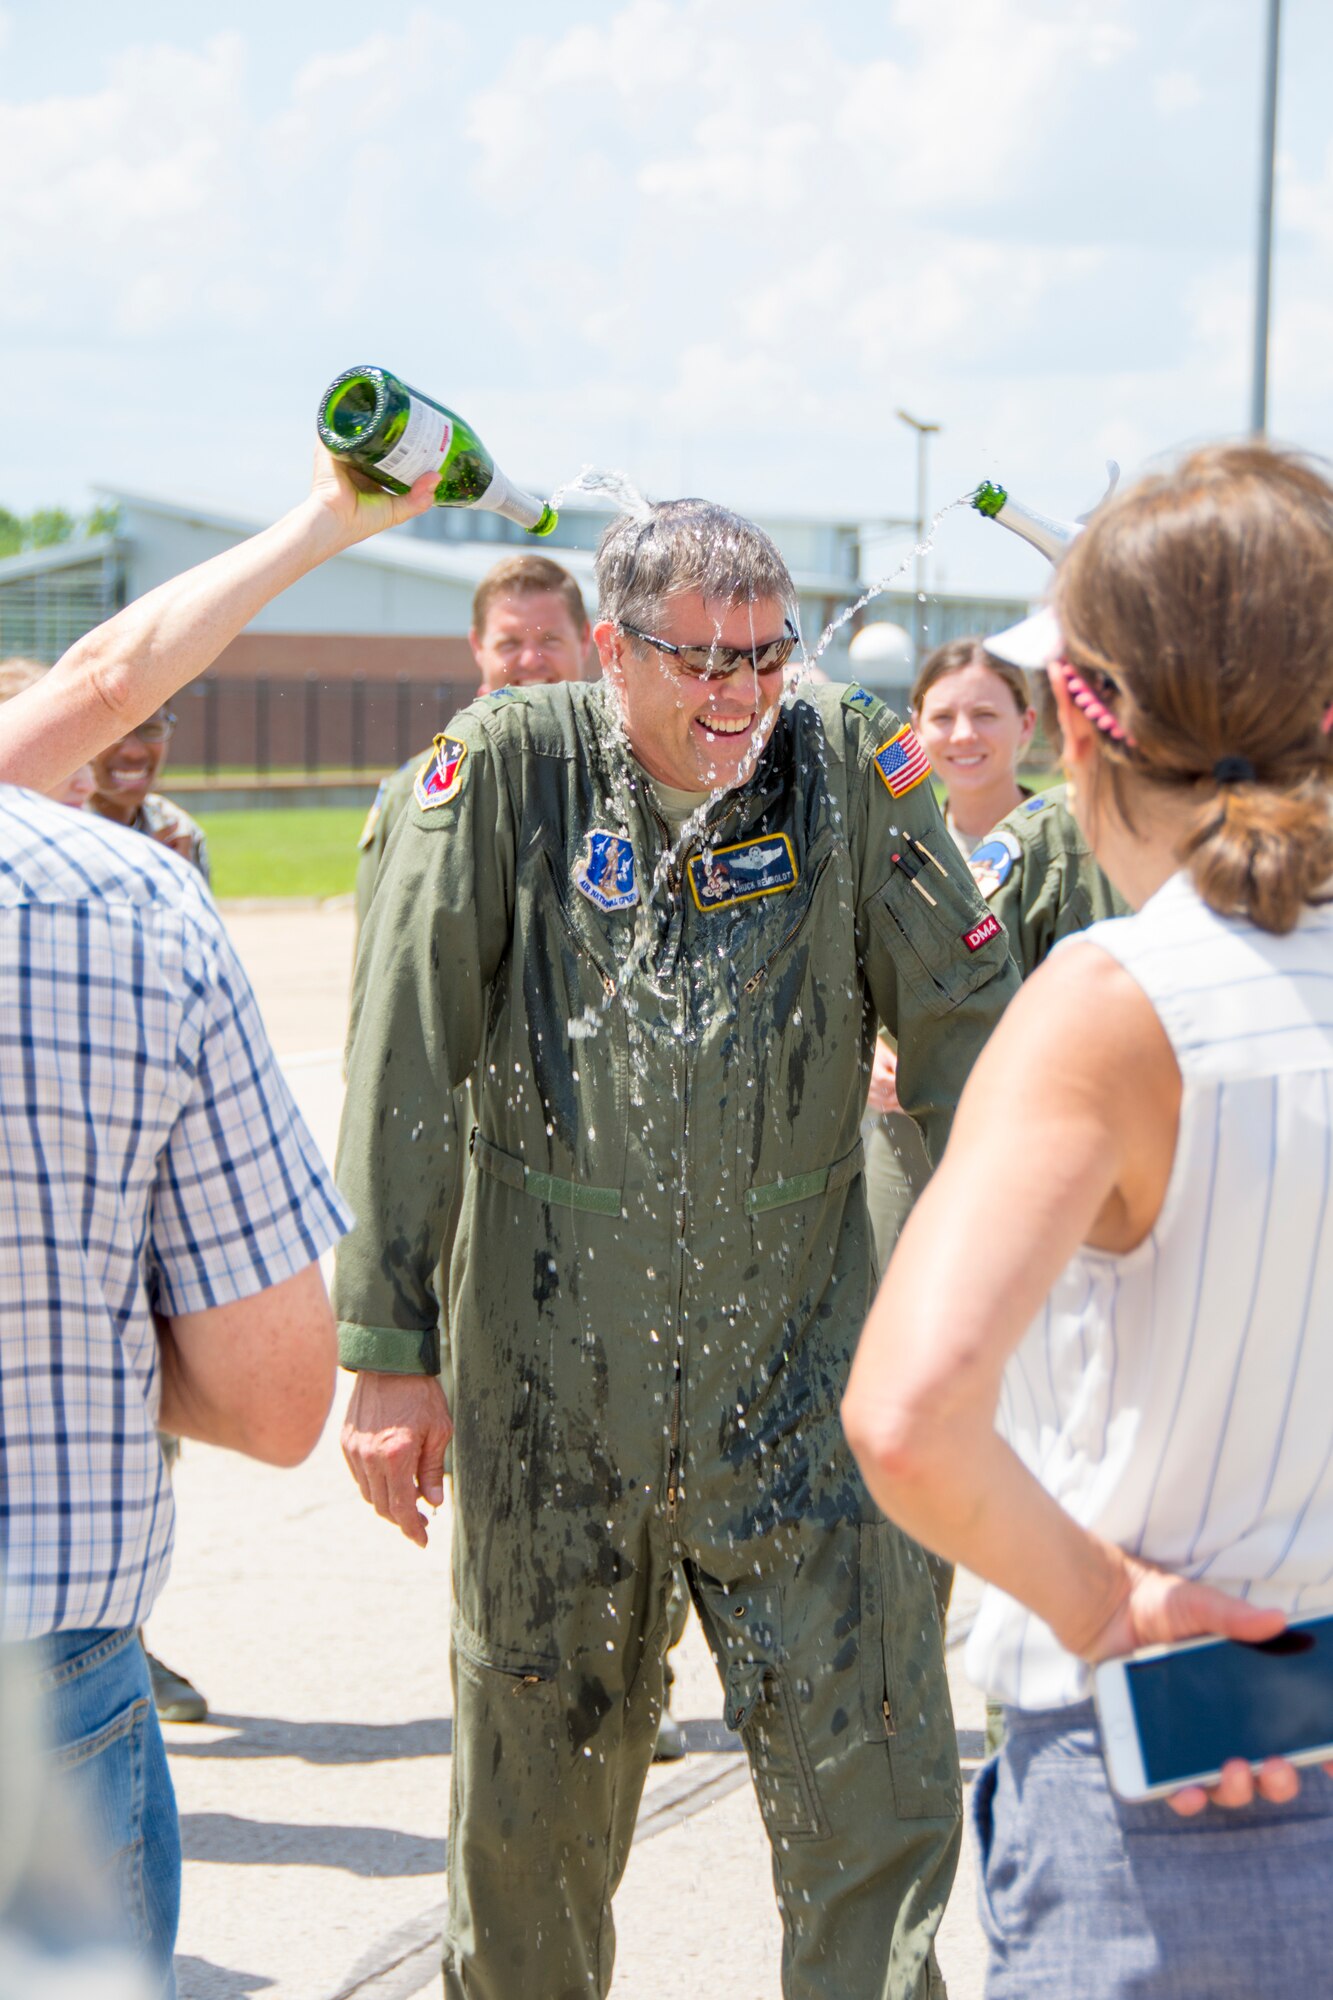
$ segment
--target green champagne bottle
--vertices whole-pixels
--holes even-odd
[[[1057,562],[1081,529],[1082,523],[1061,521],[1042,515],[1014,500],[1002,486],[986,481],[971,495],[971,505],[985,516],[1010,529],[1035,547],[1052,562]]]
[[[318,430],[324,445],[388,491],[403,494],[426,471],[439,472],[434,505],[477,507],[501,514],[537,537],[549,534],[559,518],[553,508],[511,484],[469,425],[451,411],[378,366],[363,366],[347,369],[332,382],[319,403]]]

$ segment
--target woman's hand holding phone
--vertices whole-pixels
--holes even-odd
[[[1080,1650],[1091,1665],[1124,1657],[1149,1646],[1172,1645],[1191,1639],[1217,1637],[1254,1645],[1276,1637],[1288,1624],[1282,1611],[1255,1605],[1117,1550],[1125,1581],[1125,1593],[1103,1628]],[[1299,1769],[1285,1758],[1271,1757],[1256,1771],[1241,1757],[1225,1762],[1217,1785],[1184,1785],[1165,1801],[1181,1817],[1195,1817],[1211,1802],[1226,1809],[1248,1806],[1257,1795],[1276,1805],[1293,1799],[1300,1789]],[[1333,1776],[1333,1762],[1323,1767]]]

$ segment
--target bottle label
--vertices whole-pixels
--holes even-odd
[[[410,487],[424,472],[440,470],[448,455],[452,437],[452,422],[436,408],[409,392],[410,408],[406,425],[396,444],[376,463],[376,472],[393,478]]]

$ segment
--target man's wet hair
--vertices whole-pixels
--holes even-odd
[[[715,503],[694,497],[653,504],[643,514],[627,513],[612,521],[601,538],[595,561],[599,615],[610,622],[653,632],[670,598],[696,592],[708,603],[729,609],[741,604],[776,600],[795,621],[796,593],[787,565],[769,536],[752,522]]]

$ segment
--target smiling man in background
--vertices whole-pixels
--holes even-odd
[[[526,552],[503,560],[486,573],[474,594],[469,642],[479,675],[478,696],[494,694],[502,689],[583,679],[590,638],[588,618],[578,583],[566,569],[545,556]],[[381,784],[362,830],[355,888],[358,927],[363,924],[388,837],[410,797],[414,775],[431,752],[428,746]]]
[[[102,817],[147,835],[193,864],[207,881],[211,880],[207,844],[202,828],[185,810],[153,789],[164,763],[177,716],[163,707],[96,757],[93,762],[95,787],[89,804]]]

